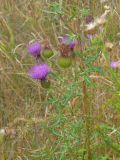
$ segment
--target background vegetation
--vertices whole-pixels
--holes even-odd
[[[120,55],[120,0],[109,0],[105,2],[97,0],[46,0],[0,0],[0,126],[1,130],[0,137],[0,159],[3,160],[120,160],[120,77],[119,66],[116,70],[110,67],[110,61],[119,61]],[[54,52],[54,57],[48,61],[54,73],[49,76],[51,82],[51,86],[49,90],[43,89],[39,82],[30,79],[28,75],[29,67],[35,63],[34,59],[29,56],[26,49],[26,45],[31,41],[36,40],[43,41],[47,36]],[[61,69],[57,63],[59,43],[58,38],[67,34],[74,35],[80,38],[81,42],[85,43],[85,49],[81,50],[80,42],[75,49],[76,56],[71,67],[65,70]],[[93,15],[93,17],[100,17],[104,12],[104,5],[110,6],[110,13],[103,28],[97,31],[97,36],[90,41],[85,39],[82,34],[84,29],[85,17],[89,15]],[[110,42],[114,46],[110,52],[105,46],[105,42]],[[5,130],[5,136],[1,133]],[[85,68],[82,66],[84,61]]]

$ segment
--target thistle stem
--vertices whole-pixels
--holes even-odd
[[[83,112],[85,125],[86,135],[86,144],[88,157],[87,158],[88,160],[92,160],[91,148],[90,145],[91,145],[90,142],[90,118],[89,120],[90,108],[88,102],[87,88],[86,83],[84,80],[83,85],[83,96],[84,94],[83,99]]]

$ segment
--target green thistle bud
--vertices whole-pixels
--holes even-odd
[[[60,57],[58,61],[58,63],[60,67],[65,69],[66,68],[70,67],[72,64],[72,58],[68,57]]]
[[[50,88],[50,81],[48,80],[41,80],[41,86],[46,89]]]
[[[46,59],[47,59],[53,56],[53,52],[50,50],[46,49],[43,53],[42,56]]]

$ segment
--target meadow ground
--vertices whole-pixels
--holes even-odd
[[[0,0],[0,160],[120,160],[120,0],[115,0],[55,0]],[[50,58],[46,60],[51,69],[51,73],[47,76],[51,84],[49,89],[45,89],[38,80],[31,79],[28,74],[29,68],[36,63],[36,59],[28,54],[27,45],[35,40],[45,45],[46,39],[49,44],[54,55]],[[68,53],[66,49],[60,50],[60,46],[59,38],[69,34],[72,40],[78,40],[74,50],[74,56],[72,56],[72,64],[69,68],[63,69],[58,64],[66,65],[63,59],[60,61],[60,51],[64,54]]]

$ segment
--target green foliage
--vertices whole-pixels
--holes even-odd
[[[62,13],[60,4],[56,2],[55,2],[51,4],[51,12],[54,14],[61,14]]]
[[[81,16],[84,17],[88,16],[90,14],[90,10],[88,8],[84,8],[80,10]]]

